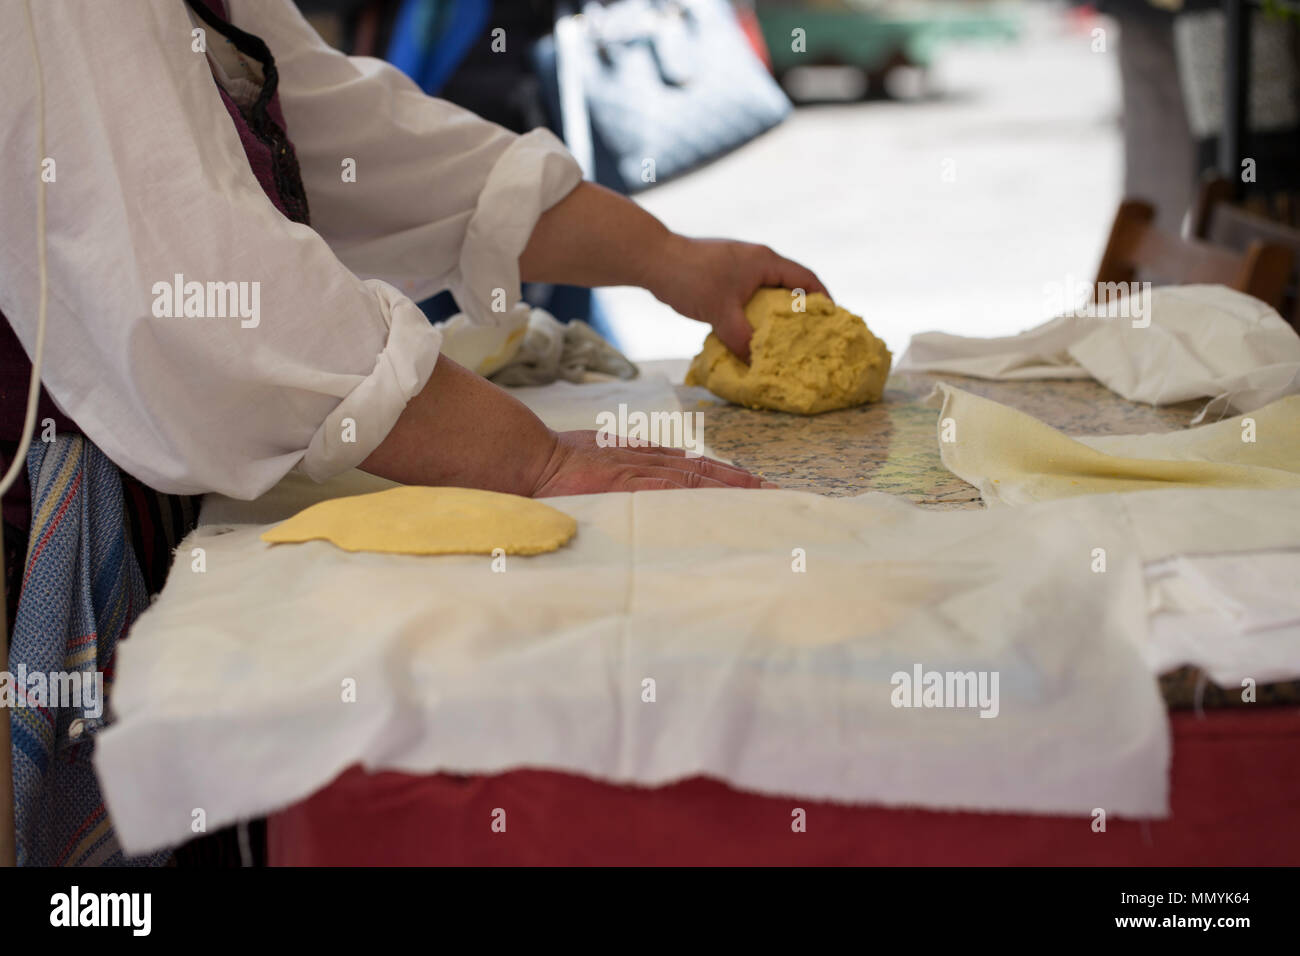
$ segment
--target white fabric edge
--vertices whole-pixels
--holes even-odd
[[[546,129],[535,129],[515,140],[498,159],[488,177],[467,230],[460,258],[460,274],[451,285],[456,301],[470,320],[492,326],[506,321],[522,294],[519,259],[541,215],[568,195],[583,180],[580,168],[562,143]],[[494,309],[494,289],[504,289],[504,309]]]
[[[442,336],[415,304],[385,283],[369,280],[390,290],[395,300],[390,315],[389,337],[370,374],[344,397],[315,432],[299,465],[300,470],[316,481],[323,481],[357,466],[374,451],[389,433],[409,401],[425,386],[436,364]]]

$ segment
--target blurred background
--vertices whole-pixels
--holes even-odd
[[[861,315],[898,356],[914,331],[935,330],[977,335],[1010,334],[1051,317],[1060,288],[1093,280],[1121,198],[1145,199],[1166,231],[1203,235],[1211,227],[1206,195],[1248,211],[1272,239],[1300,248],[1300,69],[1300,9],[1288,0],[1107,0],[1098,6],[1039,0],[615,0],[567,3],[546,0],[297,0],[326,39],[346,52],[387,58],[427,90],[518,131],[547,125],[564,138],[592,179],[631,195],[677,232],[762,242],[816,270],[841,305]],[[528,287],[526,297],[559,317],[588,319],[635,360],[687,357],[698,349],[708,329],[678,316],[642,290]],[[446,294],[422,305],[436,319],[456,311]]]

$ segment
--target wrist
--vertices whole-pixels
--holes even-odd
[[[663,234],[647,245],[641,278],[637,284],[651,292],[658,300],[674,306],[674,289],[681,279],[685,262],[689,261],[688,251],[691,240],[664,228]]]
[[[557,432],[547,427],[545,439],[537,444],[524,468],[524,476],[521,482],[521,489],[516,493],[529,497],[535,497],[554,476],[559,469],[563,459],[562,446]]]

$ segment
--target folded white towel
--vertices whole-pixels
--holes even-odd
[[[1126,398],[1159,406],[1201,398],[1212,399],[1195,420],[1256,409],[1300,390],[1300,338],[1275,310],[1255,298],[1222,286],[1192,285],[1138,289],[1116,317],[1064,315],[1014,337],[970,338],[938,333],[916,334],[895,371],[945,372],[990,379],[1092,378]]]

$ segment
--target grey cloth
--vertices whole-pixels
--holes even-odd
[[[505,386],[534,386],[548,384],[560,379],[576,383],[584,381],[591,372],[629,380],[639,375],[637,367],[586,323],[576,319],[564,324],[542,310],[533,310],[523,341],[517,353],[509,362],[490,377],[493,382]]]

